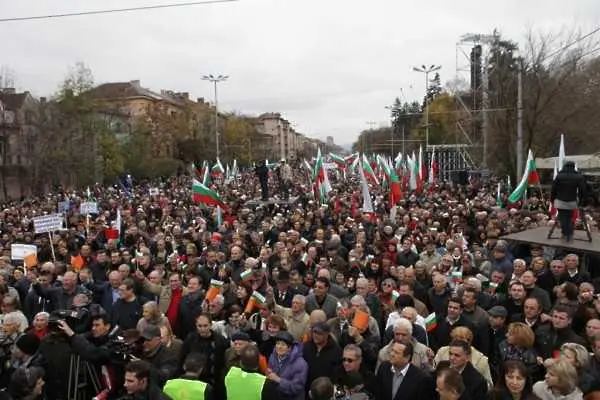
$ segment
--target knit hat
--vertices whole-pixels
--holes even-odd
[[[285,342],[288,346],[292,346],[294,342],[294,339],[292,335],[287,331],[281,331],[277,333],[276,338],[275,336],[276,341],[280,341]]]
[[[38,351],[40,344],[40,340],[36,335],[30,334],[24,334],[17,340],[16,345],[19,350],[28,355],[34,355]]]
[[[232,334],[231,339],[232,342],[239,341],[250,341],[250,337],[248,334],[248,333],[241,331],[237,331]]]

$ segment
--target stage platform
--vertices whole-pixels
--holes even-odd
[[[290,196],[288,200],[273,198],[269,198],[271,199],[265,201],[260,199],[261,198],[249,200],[244,203],[244,207],[249,208],[255,208],[259,206],[269,206],[277,204],[278,205],[288,205],[286,206],[294,205],[298,200],[298,196]]]
[[[560,236],[560,228],[556,229],[551,240],[546,237],[550,231],[550,227],[542,227],[502,236],[501,239],[509,241],[514,241],[524,243],[555,247],[556,248],[594,254],[600,254],[600,233],[595,232],[591,232],[592,242],[588,241],[586,232],[582,230],[578,230],[574,232],[574,240],[568,243],[556,236]]]

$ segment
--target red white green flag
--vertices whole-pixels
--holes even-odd
[[[427,332],[430,332],[434,330],[437,326],[437,317],[435,313],[436,312],[429,314],[425,319],[425,324]]]
[[[212,170],[211,172],[213,176],[218,177],[216,176],[221,176],[223,175],[225,171],[218,157],[215,165],[213,165]]]
[[[334,163],[341,169],[345,169],[346,165],[346,161],[343,157],[330,152],[329,155]]]
[[[528,186],[540,183],[540,180],[534,158],[531,149],[529,149],[527,160],[524,173],[520,183],[510,195],[509,200],[510,203],[515,203],[524,198],[527,190]]]
[[[362,157],[362,166],[363,172],[366,178],[367,179],[371,181],[377,185],[379,185],[379,182],[367,158],[365,154],[363,154]]]
[[[315,192],[315,199],[320,198],[322,202],[326,202],[327,195],[331,190],[331,186],[324,165],[320,150],[319,148],[313,172],[313,177]]]
[[[227,209],[227,206],[222,200],[218,194],[197,180],[194,179],[192,188],[193,194],[193,198],[194,202],[209,205],[218,206],[224,209]]]
[[[402,197],[400,181],[395,171],[390,162],[381,157],[380,160],[380,164],[386,176],[389,188],[389,195],[388,199],[390,208],[398,204]]]

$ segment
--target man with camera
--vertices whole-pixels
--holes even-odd
[[[142,353],[139,357],[152,365],[152,375],[156,382],[161,388],[166,382],[166,381],[175,377],[179,369],[179,361],[176,354],[161,342],[161,332],[159,327],[155,325],[149,325],[142,331],[140,336],[142,343]]]

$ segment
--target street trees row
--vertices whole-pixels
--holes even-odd
[[[590,35],[578,31],[556,34],[531,31],[524,43],[518,44],[499,35],[490,46],[485,66],[489,84],[487,109],[483,110],[472,106],[473,90],[458,85],[440,90],[439,79],[431,79],[424,103],[402,104],[397,98],[391,111],[395,151],[399,150],[398,141],[404,128],[407,152],[424,143],[425,131],[425,105],[429,103],[429,144],[462,144],[473,145],[471,152],[474,160],[483,159],[483,114],[487,115],[487,147],[486,151],[488,167],[499,173],[517,176],[516,164],[518,73],[522,67],[523,109],[523,125],[524,152],[530,147],[537,157],[556,156],[560,135],[564,134],[568,154],[590,154],[600,149],[600,115],[598,111],[600,104],[600,33]],[[369,143],[375,152],[389,152],[389,131],[385,134],[378,131],[363,131],[354,145],[355,150],[363,149],[363,143]]]

